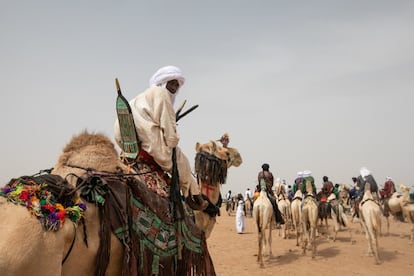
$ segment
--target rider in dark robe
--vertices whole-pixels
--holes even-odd
[[[266,189],[267,195],[269,199],[272,204],[275,216],[276,223],[283,225],[285,223],[277,204],[275,196],[272,188],[274,183],[274,179],[273,175],[269,170],[269,165],[265,163],[265,164],[262,165],[262,169],[263,170],[258,173],[258,181],[260,186],[260,183],[261,179],[264,179],[266,184]]]
[[[322,192],[326,197],[327,198],[331,195],[334,190],[334,186],[332,182],[330,181],[329,180],[327,176],[324,176],[323,179]]]

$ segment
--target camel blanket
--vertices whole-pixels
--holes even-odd
[[[109,221],[111,230],[125,246],[123,275],[215,275],[214,267],[206,244],[206,240],[203,232],[197,228],[187,209],[184,220],[175,220],[172,214],[170,201],[164,198],[148,188],[145,184],[132,177],[106,176],[101,177],[94,176],[86,181],[93,182],[95,187],[107,186],[101,190],[108,191],[102,206],[103,213],[102,228],[109,228],[105,225],[105,220]],[[97,266],[106,269],[108,259],[106,258],[109,249],[108,245],[101,244],[98,254],[98,262]],[[110,240],[108,229],[100,231],[105,234],[101,238],[101,243]]]

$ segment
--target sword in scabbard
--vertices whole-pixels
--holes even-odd
[[[116,101],[116,109],[120,130],[122,148],[124,153],[124,155],[128,162],[129,163],[133,162],[137,158],[140,148],[140,142],[138,138],[137,132],[134,121],[130,105],[126,99],[122,94],[118,79],[115,77],[115,82],[118,95]]]

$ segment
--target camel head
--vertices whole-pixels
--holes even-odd
[[[240,154],[237,149],[233,148],[219,146],[215,141],[210,141],[210,142],[203,144],[197,142],[195,148],[196,152],[205,152],[209,154],[213,155],[221,160],[225,160],[227,163],[227,167],[233,166],[236,167],[240,166],[242,162],[242,158]]]
[[[201,192],[208,197],[213,204],[217,204],[220,193],[220,184],[224,184],[226,182],[227,170],[231,165],[237,167],[242,163],[242,159],[237,149],[219,146],[215,141],[210,141],[210,142],[203,144],[197,142],[195,148],[196,152],[197,152],[195,160],[195,170],[200,187]],[[194,213],[197,226],[205,232],[206,238],[210,236],[216,222],[216,216],[211,216],[204,212],[196,211]]]
[[[410,188],[403,184],[400,184],[399,186],[401,191],[404,193],[405,193],[409,192]]]

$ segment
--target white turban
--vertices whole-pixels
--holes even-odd
[[[365,177],[371,174],[371,173],[366,167],[362,167],[360,170],[360,173],[362,177]]]
[[[297,172],[297,175],[298,177],[302,177],[303,173],[304,172]]]
[[[161,86],[165,87],[166,83],[169,81],[174,80],[174,79],[178,81],[180,87],[184,84],[185,80],[182,71],[178,68],[174,66],[166,66],[161,68],[150,78],[149,82],[149,86],[152,87],[157,86]]]
[[[389,181],[393,179],[389,176],[387,176],[386,179],[386,181]]]
[[[306,170],[304,171],[303,172],[303,177],[306,177],[311,176],[312,172],[310,170]]]

